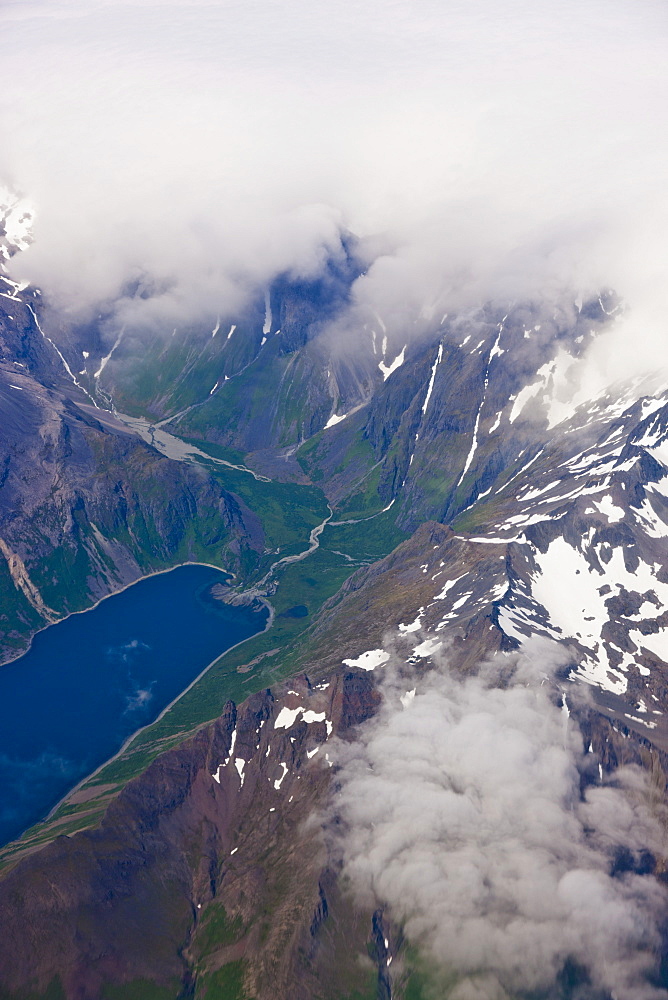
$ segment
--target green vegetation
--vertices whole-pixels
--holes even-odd
[[[243,924],[239,917],[230,919],[221,903],[211,902],[205,910],[204,915],[195,932],[192,949],[198,961],[207,956],[213,951],[234,943],[240,938],[243,932]]]
[[[217,392],[207,398],[183,417],[179,425],[184,434],[193,438],[209,440],[213,438],[232,447],[238,446],[241,441],[251,441],[259,428],[266,433],[267,425],[271,427],[277,447],[296,444],[312,417],[309,394],[305,389],[313,379],[321,376],[310,368],[307,361],[296,354],[281,354],[278,338],[270,338],[258,355],[242,370],[231,368],[230,373],[238,372]]]
[[[433,984],[430,990],[430,978],[416,954],[413,950],[409,948],[405,956],[406,972],[406,984],[404,990],[404,1000],[432,1000],[433,996]]]
[[[249,694],[294,672],[298,648],[305,632],[324,602],[334,594],[360,562],[385,555],[404,535],[392,527],[391,511],[365,522],[324,529],[320,548],[305,559],[279,570],[277,592],[270,598],[277,614],[271,628],[223,655],[199,682],[158,721],[138,734],[122,754],[100,770],[83,788],[99,787],[101,799],[106,800],[110,783],[118,788],[143,770],[158,754],[181,741],[188,734],[220,714],[229,698],[240,702]],[[280,556],[266,555],[254,573],[265,572],[270,562],[289,552],[304,552],[311,528],[324,520],[328,510],[323,495],[318,489],[290,484],[258,482],[246,473],[216,469],[215,475],[227,484],[233,476],[235,491],[259,515],[272,543],[283,540]],[[98,799],[75,804],[64,803],[47,824],[40,824],[25,834],[22,842],[42,843],[61,833],[67,834],[96,823],[105,810]],[[282,616],[294,606],[303,606],[309,611],[306,617]],[[21,846],[21,842],[5,851],[4,860],[9,862]],[[212,551],[203,551],[202,561],[220,562]],[[355,556],[353,562],[336,553],[335,549]],[[193,535],[198,531],[197,523],[191,527]]]
[[[5,559],[0,556],[0,628],[3,634],[3,647],[8,655],[17,654],[25,651],[27,644],[27,635],[44,625],[44,619],[32,606],[22,592],[15,584],[11,576]]]
[[[102,990],[102,1000],[175,1000],[181,994],[181,985],[177,980],[170,986],[161,986],[146,979],[138,979],[126,984],[106,985]]]
[[[66,996],[62,984],[60,977],[56,976],[51,981],[44,992],[39,993],[35,992],[25,993],[9,993],[0,986],[0,1000],[66,1000]]]
[[[354,523],[328,526],[321,539],[321,550],[343,552],[357,560],[372,561],[382,558],[408,537],[407,533],[396,527],[394,510],[390,509],[375,515],[367,515]]]
[[[342,503],[337,507],[337,516],[341,519],[345,518],[352,519],[364,517],[383,509],[383,501],[378,492],[382,470],[380,464],[373,465],[367,474],[353,486],[354,492]]]
[[[91,602],[87,582],[93,571],[89,554],[83,546],[76,545],[62,545],[49,551],[31,571],[31,577],[47,606],[62,614],[83,609],[90,606]],[[63,580],[67,580],[67,587],[63,588]]]
[[[143,341],[141,355],[135,354],[129,364],[116,354],[113,362],[105,372],[103,383],[109,378],[115,379],[112,392],[117,409],[130,415],[160,419],[166,414],[178,412],[206,398],[211,388],[218,382],[223,380],[226,372],[236,370],[234,351],[224,338],[192,338],[192,331],[182,330],[167,338],[160,333],[151,341]]]
[[[305,442],[296,453],[297,461],[313,483],[336,478],[339,483],[345,483],[346,494],[342,496],[337,509],[341,517],[362,517],[383,508],[384,504],[378,492],[383,462],[377,461],[371,442],[361,434],[360,416],[351,416],[332,446],[331,432],[321,431]]]
[[[244,975],[246,963],[242,960],[238,960],[227,963],[220,968],[197,979],[195,996],[196,1000],[201,1000],[205,997],[209,1000],[253,1000],[244,989]]]
[[[138,734],[123,754],[104,767],[89,784],[106,784],[110,782],[123,782],[141,771],[161,752],[201,725],[219,716],[228,700],[242,701],[253,691],[269,685],[294,672],[294,658],[298,641],[308,626],[313,615],[332,594],[336,592],[354,568],[340,557],[318,550],[308,559],[288,566],[283,573],[279,587],[272,599],[277,614],[271,629],[252,638],[222,656],[190,691],[185,694],[160,720]],[[310,610],[306,618],[281,617],[281,612],[301,603]],[[259,657],[263,657],[253,670],[248,672],[238,670]],[[279,648],[279,653],[268,654]]]
[[[86,789],[100,788],[100,800],[93,798],[79,804],[63,804],[48,823],[42,823],[26,832],[21,841],[5,850],[3,860],[9,862],[25,842],[42,843],[57,835],[94,825],[103,813],[109,784],[119,787],[146,768],[155,757],[219,715],[229,699],[239,702],[250,694],[296,672],[305,635],[315,615],[361,562],[381,558],[407,536],[394,527],[391,510],[355,524],[326,527],[318,550],[308,557],[279,570],[277,591],[270,598],[276,614],[272,627],[224,654],[209,670],[162,718],[139,733],[120,756],[112,760],[82,787]],[[290,484],[258,482],[246,473],[216,469],[215,474],[229,486],[229,479],[234,477],[234,491],[258,514],[272,543],[282,540],[280,555],[267,555],[255,569],[256,576],[284,554],[304,551],[310,530],[327,516],[326,500],[318,489]],[[306,617],[283,616],[283,612],[300,605],[309,610]],[[201,555],[202,561],[222,562],[207,549]],[[193,524],[191,531],[195,536],[199,525]]]
[[[334,1000],[377,1000],[378,994],[377,981],[377,977],[375,973],[368,973],[369,985],[368,989],[361,992],[358,989],[351,992],[337,993]]]
[[[487,503],[482,502],[479,508],[476,504],[472,509],[457,516],[452,523],[453,528],[458,532],[475,533],[491,523],[497,523],[503,520],[503,500],[495,499]]]
[[[527,463],[526,454],[511,464],[498,479],[495,486],[494,495],[475,503],[471,509],[463,512],[453,520],[453,526],[457,531],[475,532],[491,525],[500,523],[505,520],[505,511],[508,501],[513,499],[513,492],[505,493],[502,488],[508,484]]]
[[[221,470],[221,466],[213,466],[210,470],[225,489],[239,496],[260,519],[265,533],[266,545],[271,548],[280,546],[282,555],[303,551],[311,529],[324,520],[329,512],[325,495],[319,488],[289,483],[256,481],[250,474],[230,469]],[[292,546],[291,553],[285,550]]]
[[[330,514],[326,498],[320,487],[255,479],[250,473],[216,464],[215,458],[241,465],[245,457],[239,450],[203,441],[196,430],[199,420],[209,425],[215,409],[218,427],[251,419],[264,412],[277,384],[278,369],[289,372],[282,384],[279,410],[287,428],[302,419],[299,389],[309,372],[292,356],[280,356],[274,346],[254,360],[252,376],[235,378],[206,404],[210,411],[193,410],[185,427],[195,445],[212,458],[198,461],[207,476],[202,481],[206,494],[237,497],[251,537],[229,550],[233,537],[217,503],[199,502],[197,482],[187,464],[172,471],[142,447],[130,445],[120,454],[115,439],[93,433],[89,440],[99,478],[123,484],[124,505],[95,508],[95,527],[83,503],[74,513],[72,537],[56,549],[48,542],[56,525],[48,522],[57,514],[52,508],[37,524],[44,535],[33,550],[46,553],[28,569],[46,603],[62,615],[91,606],[90,581],[106,573],[112,587],[116,581],[109,547],[119,543],[131,553],[145,574],[184,562],[199,561],[236,571],[235,586],[241,591],[253,587],[280,558],[305,552],[311,530]],[[78,804],[65,803],[48,822],[40,824],[25,834],[22,843],[5,849],[3,860],[8,862],[28,841],[31,846],[97,823],[113,787],[118,790],[162,752],[220,714],[229,698],[236,701],[295,672],[313,618],[357,567],[384,556],[407,536],[395,527],[393,510],[383,512],[377,490],[380,470],[371,468],[374,458],[370,444],[356,433],[351,420],[350,439],[345,442],[334,474],[354,474],[352,492],[332,520],[358,523],[328,525],[321,536],[319,549],[301,561],[279,568],[270,600],[277,614],[270,629],[227,652],[161,719],[137,735],[120,756],[110,762],[82,787],[89,792],[99,788],[99,793]],[[138,375],[140,388],[133,407],[121,402],[127,411],[148,413],[148,393],[157,391],[149,373],[169,359],[173,378],[190,364],[177,340],[171,346],[163,341],[148,353]],[[19,636],[43,623],[28,603],[17,598],[16,589],[3,563],[0,567],[0,591],[10,587],[13,607],[20,607]],[[283,614],[297,605],[308,610],[302,618]],[[322,433],[311,439],[326,452]],[[307,456],[312,445],[309,441],[301,450]],[[205,361],[200,357],[192,372]]]

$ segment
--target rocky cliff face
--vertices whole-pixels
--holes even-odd
[[[455,520],[455,530],[426,523],[392,555],[368,569],[358,570],[330,603],[329,616],[313,626],[324,662],[331,663],[341,648],[352,658],[388,642],[428,636],[434,649],[460,642],[479,629],[482,644],[465,647],[473,652],[472,664],[491,648],[513,649],[535,634],[549,638],[573,650],[577,676],[590,685],[607,711],[663,748],[665,739],[667,647],[665,620],[668,514],[664,496],[666,477],[664,427],[666,406],[663,394],[640,399],[608,398],[576,412],[548,436],[533,427],[534,441],[514,463],[504,465],[490,485]],[[363,595],[378,594],[373,613],[360,606],[357,590]],[[354,626],[361,615],[366,626],[362,643]]]
[[[429,517],[449,523],[499,483],[508,469],[518,470],[521,457],[531,458],[552,435],[548,431],[552,417],[546,408],[556,373],[579,357],[593,337],[601,333],[611,316],[599,301],[563,314],[546,313],[535,305],[509,306],[507,311],[482,309],[465,316],[446,317],[438,328],[408,338],[404,346],[388,345],[381,357],[378,337],[357,346],[357,355],[382,373],[360,408],[353,407],[344,421],[333,426],[297,452],[304,467],[312,476],[319,476],[334,501],[355,496],[370,476],[384,505],[395,499],[398,524],[411,531]]]
[[[326,831],[336,824],[336,792],[341,751],[375,715],[381,702],[372,670],[341,668],[317,683],[300,674],[279,687],[254,694],[239,707],[229,702],[220,718],[162,756],[115,797],[97,828],[61,837],[17,863],[0,881],[0,995],[8,1000],[45,996],[87,1000],[100,997],[222,997],[293,1000],[412,997],[421,979],[410,973],[416,958],[391,907],[365,906],[341,877],[339,858]],[[636,764],[651,770],[664,792],[668,757],[629,731],[620,729],[594,707],[577,709],[583,740],[608,774],[621,765]]]
[[[355,738],[355,726],[372,716],[380,700],[375,686],[391,656],[425,674],[446,657],[449,671],[469,677],[488,656],[504,656],[539,635],[565,650],[564,709],[574,711],[603,775],[630,761],[650,772],[657,797],[665,798],[668,700],[668,450],[668,405],[664,391],[623,385],[579,407],[561,405],[555,382],[615,313],[615,301],[605,297],[560,313],[528,304],[444,318],[403,338],[388,337],[380,316],[355,331],[354,347],[343,352],[323,329],[345,302],[356,269],[348,259],[308,286],[282,279],[242,317],[218,318],[211,330],[181,331],[148,345],[129,336],[110,346],[102,328],[42,330],[37,296],[14,287],[0,299],[0,410],[6,435],[0,494],[0,546],[6,655],[21,648],[33,629],[158,566],[208,553],[251,576],[268,544],[266,528],[277,516],[296,517],[292,497],[269,482],[265,510],[223,484],[204,454],[196,465],[169,459],[96,404],[141,413],[209,446],[238,473],[320,487],[334,509],[307,552],[344,561],[351,574],[290,647],[288,669],[300,677],[252,697],[159,758],[113,798],[99,826],[55,841],[25,858],[0,880],[0,907],[6,933],[0,947],[3,986],[9,997],[56,994],[83,1000],[100,996],[200,996],[313,998],[417,996],[390,963],[404,946],[402,926],[375,905],[353,904],[323,843],[321,816],[336,784],[332,740]],[[586,709],[570,706],[569,695],[585,685],[592,695]],[[237,667],[241,673],[280,651],[272,647]]]
[[[242,500],[201,467],[170,461],[123,427],[90,407],[87,411],[76,404],[86,396],[68,378],[56,351],[42,336],[30,303],[0,299],[0,417],[3,425],[0,501],[0,584],[4,601],[0,621],[0,655],[6,657],[23,650],[33,630],[70,612],[79,610],[149,571],[193,558],[214,561],[238,570],[243,551],[256,559],[265,547],[261,523]]]
[[[370,677],[352,671],[340,672],[313,687],[303,674],[277,690],[257,693],[239,707],[229,702],[222,716],[176,749],[163,755],[111,803],[99,828],[62,838],[20,862],[0,883],[0,911],[4,930],[0,944],[0,981],[3,996],[26,997],[59,986],[64,996],[84,1000],[102,997],[110,987],[151,981],[166,995],[217,996],[237,976],[244,989],[238,995],[305,998],[336,994],[336,983],[326,980],[344,943],[362,954],[374,928],[363,914],[333,934],[329,917],[343,906],[316,817],[331,784],[332,764],[327,745],[338,738],[349,738],[356,725],[373,715],[379,700]],[[350,976],[373,981],[376,974],[367,959],[359,973],[350,955],[347,969],[339,970],[341,983]]]

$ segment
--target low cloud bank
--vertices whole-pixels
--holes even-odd
[[[0,177],[36,203],[35,243],[11,265],[15,276],[41,285],[54,305],[83,315],[109,303],[116,323],[165,328],[232,314],[281,272],[313,277],[329,256],[342,254],[342,234],[355,233],[369,266],[354,288],[354,308],[380,315],[390,331],[482,302],[532,297],[557,301],[611,286],[632,306],[617,342],[599,361],[616,373],[654,365],[664,340],[668,256],[666,11],[659,1],[483,0],[476,4],[371,0],[352,5],[339,0],[320,10],[304,0],[249,0],[245,5],[199,0],[128,4],[94,0],[6,0],[1,15],[4,44],[1,117]]]
[[[665,815],[653,805],[642,772],[624,767],[600,784],[596,760],[583,746],[581,733],[561,702],[557,678],[565,665],[564,650],[543,640],[528,642],[524,652],[496,658],[473,677],[451,676],[445,659],[436,670],[417,677],[397,660],[384,668],[383,706],[378,718],[361,727],[355,743],[339,745],[340,787],[334,806],[344,834],[336,841],[352,888],[366,904],[387,906],[394,921],[403,923],[406,934],[452,977],[439,994],[457,1000],[497,1000],[552,989],[569,961],[588,973],[574,995],[582,1000],[610,995],[625,1000],[667,997],[668,992],[654,984],[668,909],[666,890],[648,870],[666,852]],[[565,684],[569,698],[575,697],[575,685]]]

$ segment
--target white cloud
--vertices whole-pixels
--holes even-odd
[[[668,218],[665,178],[668,137],[665,7],[659,2],[482,0],[475,4],[439,0],[336,2],[320,7],[304,0],[254,0],[241,4],[196,0],[164,3],[38,2],[4,3],[1,176],[32,197],[38,208],[35,245],[14,264],[15,273],[39,283],[59,305],[94,305],[98,299],[118,297],[125,283],[138,278],[162,293],[122,308],[124,322],[146,314],[168,325],[183,318],[235,309],[251,287],[260,287],[283,269],[312,274],[336,248],[342,227],[387,250],[358,283],[356,299],[402,324],[426,305],[444,310],[491,297],[552,296],[612,285],[632,303],[651,355],[662,342],[665,303]]]
[[[544,640],[528,642],[523,653],[499,656],[483,666],[476,677],[451,674],[446,656],[437,656],[438,670],[413,672],[398,658],[387,664],[380,682],[384,700],[379,715],[359,729],[356,741],[330,747],[339,764],[332,828],[350,889],[367,905],[389,907],[388,917],[404,929],[409,940],[438,962],[448,986],[437,994],[465,1000],[548,993],[569,959],[588,971],[592,986],[577,995],[587,997],[606,995],[643,1000],[668,996],[645,979],[655,971],[668,900],[665,889],[650,875],[613,869],[621,849],[638,861],[647,849],[662,857],[664,838],[661,815],[653,812],[652,797],[639,770],[621,769],[605,785],[591,784],[598,776],[596,756],[587,753],[577,727],[562,706],[557,677],[568,662],[568,651]],[[566,694],[571,702],[584,696],[568,683]],[[416,691],[411,700],[405,698],[407,688]],[[588,773],[585,792],[580,781]]]

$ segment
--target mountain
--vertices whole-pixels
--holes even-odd
[[[358,897],[327,843],[346,747],[360,746],[386,701],[385,675],[396,662],[420,684],[446,666],[454,678],[476,677],[482,663],[505,662],[537,640],[549,641],[563,659],[553,693],[597,766],[582,773],[582,788],[615,786],[629,764],[648,775],[661,809],[666,796],[668,680],[668,395],[653,382],[621,384],[575,406],[563,390],[584,366],[588,346],[614,323],[620,307],[611,292],[585,303],[484,305],[466,314],[417,317],[403,328],[364,315],[342,347],[353,282],[364,266],[351,242],[345,259],[330,261],[317,282],[281,277],[240,315],[214,317],[210,328],[109,336],[109,315],[82,326],[55,315],[35,291],[9,282],[0,302],[0,398],[4,435],[0,512],[5,660],[24,649],[35,630],[149,572],[188,560],[212,562],[237,574],[231,600],[268,599],[277,613],[271,630],[227,654],[179,702],[61,805],[54,816],[2,851],[0,995],[10,997],[146,997],[427,998],[438,980],[392,904]],[[598,998],[613,995],[564,961],[553,991],[520,995]],[[626,869],[660,888],[666,860],[656,852]]]
[[[3,614],[1,648],[5,657],[24,649],[32,631],[67,614],[85,608],[112,591],[143,576],[148,571],[193,558],[224,559],[233,568],[245,559],[256,560],[266,545],[260,522],[239,496],[225,489],[203,469],[170,462],[104,413],[83,409],[69,396],[55,349],[40,336],[30,303],[0,301],[0,403],[4,432],[1,509]]]
[[[369,678],[341,671],[330,683],[311,686],[305,677],[294,679],[279,692],[259,691],[238,708],[228,702],[220,719],[156,761],[112,803],[100,827],[73,840],[62,837],[15,868],[4,881],[2,967],[12,970],[4,985],[9,991],[62,989],[65,995],[87,996],[114,995],[113,984],[130,983],[138,993],[147,981],[155,984],[153,996],[173,996],[197,979],[197,994],[234,995],[235,984],[249,974],[258,996],[283,995],[312,996],[320,975],[329,974],[339,952],[352,942],[363,949],[373,923],[341,928],[341,941],[331,940],[323,924],[338,897],[334,873],[327,870],[318,837],[303,826],[312,810],[323,803],[329,779],[327,740],[346,733],[373,713],[378,697]],[[362,983],[373,978],[370,964],[356,976]],[[321,938],[326,939],[322,953],[315,959]],[[54,986],[54,972],[62,985]]]

